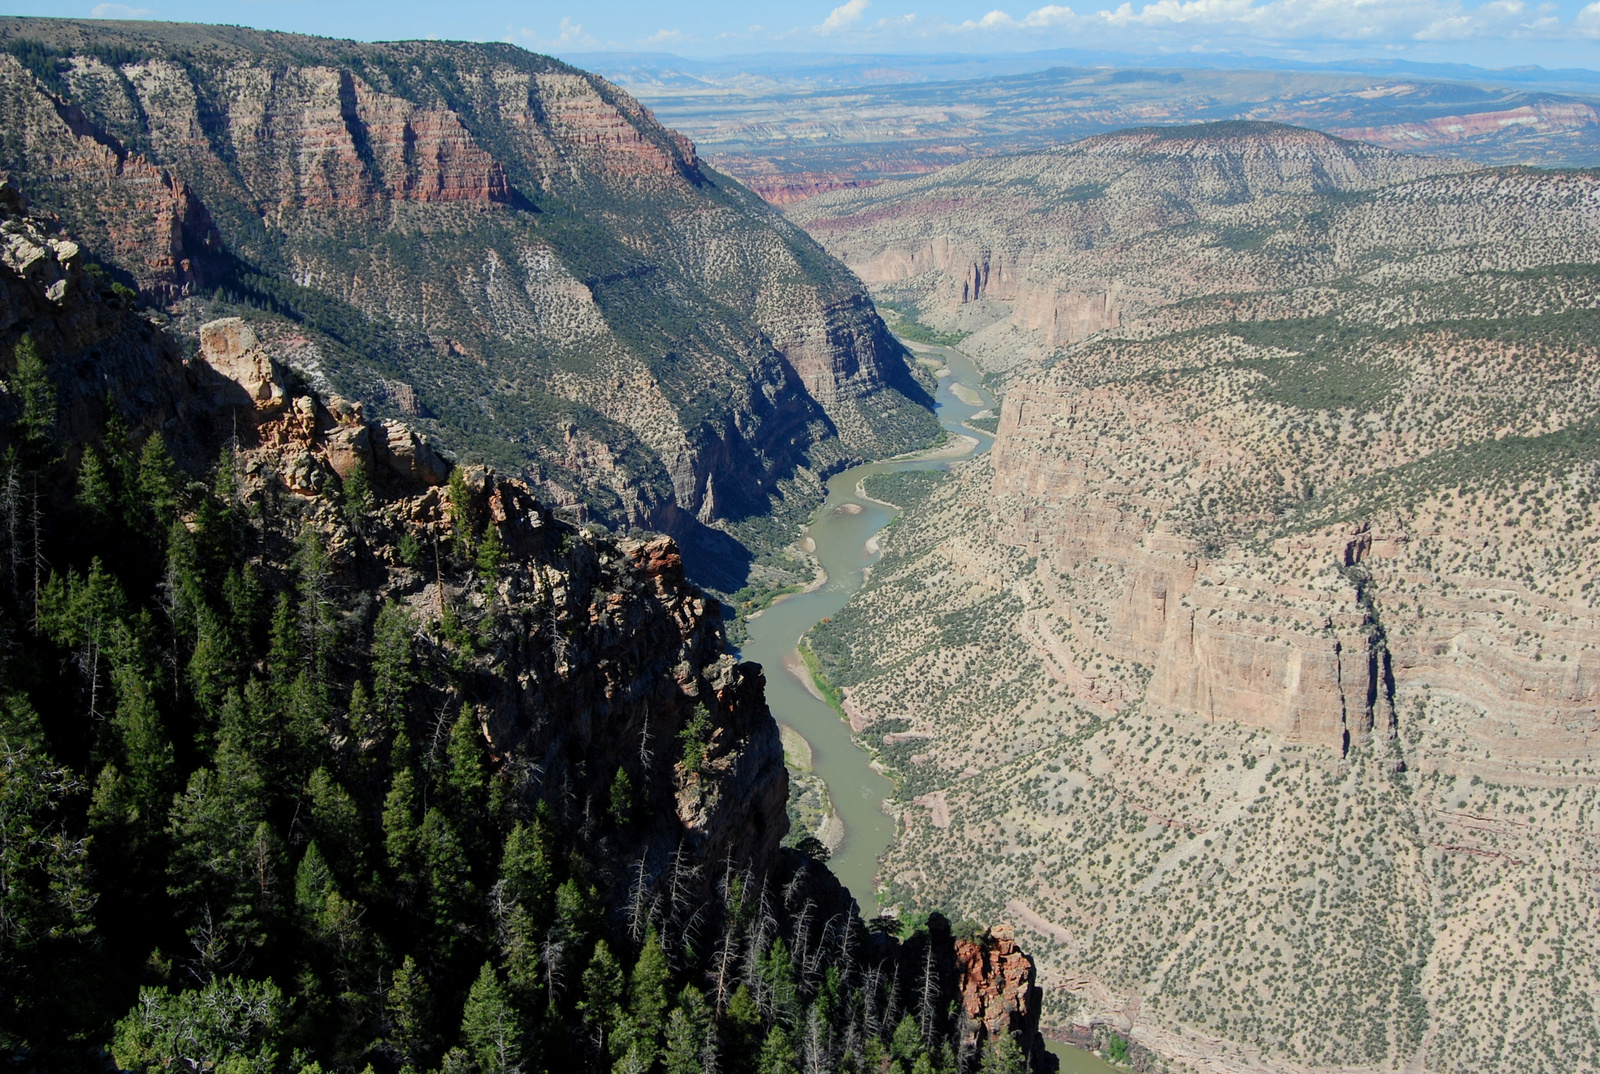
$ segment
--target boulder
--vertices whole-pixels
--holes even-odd
[[[362,425],[340,426],[326,436],[326,445],[329,463],[342,480],[347,479],[362,465],[370,465],[372,453],[371,438],[368,426]]]
[[[450,467],[427,442],[406,425],[398,421],[388,419],[373,429],[373,450],[378,460],[400,477],[417,480],[430,485],[442,485],[449,479]]]
[[[205,323],[200,330],[200,348],[202,357],[213,370],[243,391],[244,399],[226,400],[243,406],[246,400],[258,411],[273,411],[283,406],[287,395],[280,373],[261,345],[255,331],[241,318],[231,317]]]

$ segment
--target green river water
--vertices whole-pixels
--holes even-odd
[[[827,483],[828,495],[807,526],[828,580],[814,591],[784,597],[749,621],[742,657],[762,664],[767,674],[767,702],[777,721],[799,732],[811,746],[813,769],[826,783],[844,835],[828,864],[857,900],[864,918],[877,913],[876,878],[879,858],[894,836],[895,820],[883,808],[893,789],[891,781],[870,767],[868,756],[854,744],[848,723],[809,688],[809,676],[797,652],[798,639],[815,624],[838,611],[864,585],[865,573],[879,557],[874,538],[899,512],[857,494],[857,485],[867,476],[891,471],[943,469],[989,449],[993,438],[962,423],[995,403],[969,359],[950,348],[917,346],[918,356],[942,358],[949,370],[941,379],[936,397],[938,418],[952,437],[967,437],[968,447],[958,455],[946,450],[928,458],[909,458],[864,464],[836,475]],[[1086,1051],[1051,1042],[1048,1048],[1059,1058],[1061,1074],[1110,1074],[1118,1069]]]
[[[767,674],[767,701],[777,721],[798,731],[811,745],[813,768],[827,784],[844,837],[829,866],[856,898],[865,917],[877,913],[875,881],[878,859],[894,835],[895,820],[883,808],[893,789],[891,781],[871,768],[867,755],[853,743],[849,725],[809,688],[809,677],[797,652],[798,640],[810,627],[839,610],[864,584],[866,569],[878,559],[874,538],[898,512],[857,494],[857,484],[869,475],[898,470],[937,470],[989,448],[991,437],[963,426],[962,421],[994,404],[970,360],[949,348],[917,347],[918,356],[943,358],[951,372],[941,379],[936,399],[938,416],[951,437],[966,437],[969,447],[956,458],[946,451],[941,458],[907,458],[860,465],[836,475],[827,482],[828,496],[806,527],[828,579],[820,588],[780,599],[748,622],[742,657],[762,664]],[[978,405],[963,401],[960,395],[979,400]]]

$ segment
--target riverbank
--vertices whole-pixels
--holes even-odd
[[[816,565],[816,578],[801,591],[775,597],[742,621],[740,656],[766,666],[768,704],[776,719],[807,741],[811,755],[809,774],[790,767],[803,780],[822,779],[832,808],[828,839],[838,841],[829,866],[854,895],[866,917],[878,911],[876,880],[878,858],[895,836],[896,820],[889,809],[897,794],[896,784],[854,737],[862,718],[851,720],[848,696],[828,683],[801,638],[818,622],[835,614],[862,587],[879,553],[879,534],[897,517],[900,508],[863,495],[863,482],[873,474],[940,468],[985,449],[989,438],[964,428],[964,420],[984,408],[965,402],[952,386],[963,381],[970,392],[980,391],[981,379],[964,357],[952,352],[945,356],[952,375],[943,378],[936,399],[946,439],[933,448],[845,470],[826,481],[826,497],[799,534],[800,547]],[[817,813],[806,813],[807,823],[821,826],[821,795],[815,798]]]

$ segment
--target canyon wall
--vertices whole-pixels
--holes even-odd
[[[947,477],[896,486],[906,508],[861,594],[809,637],[826,673],[846,694],[864,743],[899,775],[902,826],[879,875],[895,900],[977,916],[1005,911],[1036,944],[1047,1025],[1108,1026],[1192,1070],[1471,1071],[1515,1064],[1553,1072],[1600,1062],[1588,1005],[1554,998],[1595,991],[1594,810],[1600,762],[1600,527],[1595,242],[1600,186],[1591,174],[1513,169],[1372,178],[1372,189],[1240,200],[1207,223],[1185,216],[1124,243],[1082,243],[1080,254],[1152,283],[1118,325],[1048,355],[999,322],[965,342],[1007,375],[993,451]],[[1129,191],[1127,217],[1165,212],[1171,200],[1157,189],[1142,207]],[[1199,160],[1227,153],[1239,133],[1227,127]],[[995,229],[991,249],[1032,236]]]
[[[708,576],[736,588],[751,520],[792,499],[800,511],[817,477],[848,458],[899,452],[935,434],[929,399],[853,277],[759,199],[701,164],[690,141],[662,127],[637,101],[600,78],[508,46],[340,43],[222,28],[10,19],[0,24],[0,169],[101,253],[108,271],[152,300],[169,304],[187,330],[225,313],[248,313],[295,342],[297,367],[312,381],[421,426],[446,445],[530,476],[553,502],[612,525],[667,529],[708,552]]]

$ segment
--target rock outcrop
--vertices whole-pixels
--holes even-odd
[[[971,1025],[970,1047],[976,1049],[982,1041],[995,1039],[1003,1035],[1016,1035],[1031,1044],[1038,1029],[1039,1016],[1038,997],[1033,960],[1017,946],[1011,926],[993,926],[977,939],[956,939],[954,954],[960,1003],[967,1023]]]

